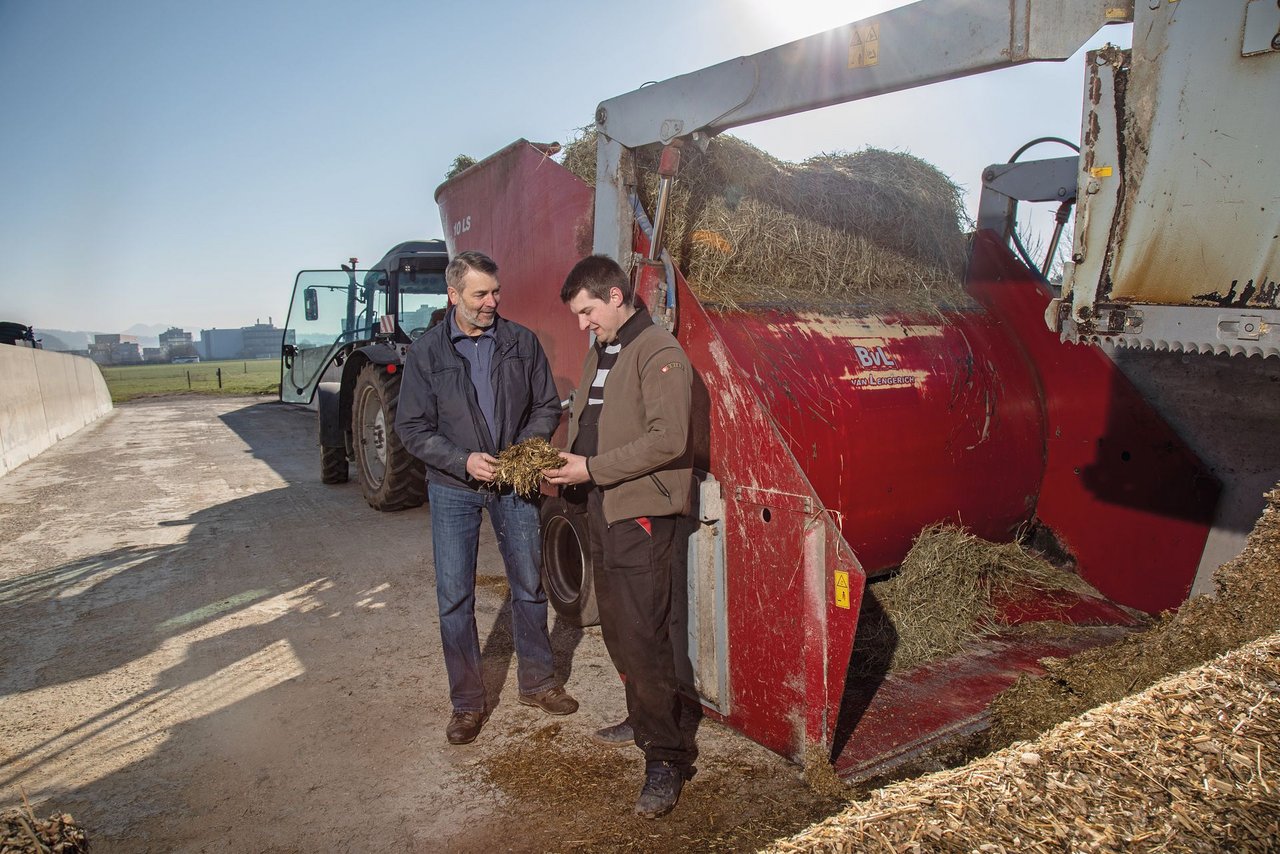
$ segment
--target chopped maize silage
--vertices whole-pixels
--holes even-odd
[[[501,486],[511,486],[516,493],[522,496],[529,497],[538,493],[543,471],[560,467],[565,463],[559,451],[545,439],[533,438],[512,445],[498,455],[494,475],[494,484]]]
[[[1280,843],[1280,635],[1272,634],[1201,666],[1163,680],[1141,692],[1093,710],[1059,725],[1033,742],[1020,742],[967,765],[884,787],[833,816],[765,849],[771,852],[1005,852],[1276,851]]]
[[[686,145],[668,211],[666,246],[700,300],[726,308],[781,304],[833,308],[921,310],[969,302],[961,286],[967,251],[959,188],[937,169],[912,155],[868,148],[854,153],[823,154],[798,164],[784,162],[730,135],[712,138],[705,152]],[[594,182],[596,133],[589,128],[565,150],[564,165],[590,183]],[[656,148],[637,153],[638,189],[650,212],[656,185]]]
[[[1045,591],[1066,590],[1092,595],[1098,594],[1075,574],[1058,568],[1016,543],[997,544],[986,541],[955,525],[933,525],[921,531],[894,578],[867,586],[851,665],[854,675],[869,676],[908,670],[959,651],[973,639],[1003,627],[997,619],[996,603],[1024,589]]]

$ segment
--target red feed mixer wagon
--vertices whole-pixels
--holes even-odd
[[[1204,568],[1222,486],[1096,343],[1190,352],[1279,356],[1280,175],[1261,154],[1280,133],[1280,113],[1254,107],[1280,88],[1280,16],[1273,2],[1138,3],[1107,0],[926,0],[804,39],[635,90],[599,104],[594,187],[554,161],[555,146],[518,141],[446,181],[436,193],[450,255],[473,248],[495,256],[502,268],[503,314],[534,329],[547,352],[562,396],[574,389],[588,340],[557,296],[566,273],[585,253],[603,252],[634,268],[645,304],[679,339],[695,365],[694,454],[699,481],[678,614],[687,680],[707,713],[788,757],[825,753],[845,777],[868,776],[984,725],[990,700],[1041,660],[1112,640],[1133,629],[1135,610],[1155,614],[1181,605]],[[1068,59],[1104,25],[1133,22],[1133,50],[1106,47],[1087,53],[1079,155],[1000,164],[987,168],[961,296],[923,309],[888,302],[862,308],[782,300],[746,309],[701,302],[663,250],[666,201],[679,174],[679,153],[736,126],[1026,62]],[[879,619],[874,582],[897,569],[920,530],[939,522],[958,523],[983,538],[1006,543],[1033,528],[1055,541],[1099,594],[1025,591],[997,603],[1010,630],[976,640],[957,655],[903,672],[874,672],[858,657],[859,622]],[[582,519],[558,496],[544,501],[544,580],[560,618],[585,626],[596,618]],[[1016,238],[1018,202],[1059,202],[1062,223],[1075,207],[1070,259],[1059,291],[1050,285]],[[400,448],[380,439],[378,418],[347,417],[350,394],[334,391],[321,401],[321,442],[337,458],[374,448],[389,467]],[[414,332],[399,333],[409,286],[389,276],[385,346],[352,352],[341,389],[361,370],[389,378]],[[444,250],[431,245],[401,278],[441,299]],[[660,153],[658,191],[648,212],[636,197],[636,154]],[[355,310],[356,277],[327,289]],[[286,346],[286,371],[303,350]],[[1013,630],[1032,621],[1061,629]],[[1214,169],[1197,166],[1212,149]]]

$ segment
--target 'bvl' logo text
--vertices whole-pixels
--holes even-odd
[[[895,367],[896,363],[887,355],[882,347],[877,347],[872,350],[861,346],[855,346],[855,352],[859,360],[863,367]]]

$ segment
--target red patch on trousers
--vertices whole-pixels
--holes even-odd
[[[652,536],[652,528],[651,523],[648,517],[637,517],[635,521],[649,536]]]

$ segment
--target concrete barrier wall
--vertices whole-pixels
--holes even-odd
[[[98,366],[88,358],[16,346],[0,345],[0,476],[4,474],[112,410],[110,395]]]

